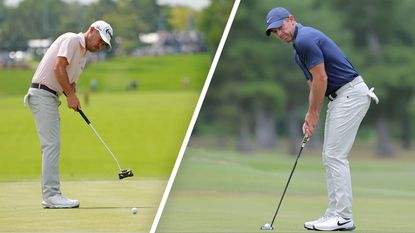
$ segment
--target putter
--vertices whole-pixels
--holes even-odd
[[[132,170],[127,169],[123,170],[120,165],[117,159],[109,148],[100,136],[82,110],[78,109],[78,111],[87,124],[89,125],[95,134],[99,139],[111,155],[112,157],[115,161],[119,169],[119,174],[118,172],[119,179],[123,179],[128,177],[132,177],[133,175],[133,174]]]
[[[267,223],[260,227],[261,230],[274,230],[273,225],[279,210],[284,197],[289,184],[293,174],[296,167],[297,163],[302,151],[309,139],[308,135],[305,135],[302,141],[301,147],[299,152],[297,156],[293,167],[286,185],[281,198],[280,200],[276,211],[271,222],[271,224]]]

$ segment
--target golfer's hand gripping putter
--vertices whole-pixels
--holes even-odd
[[[306,143],[310,140],[310,138],[306,133],[303,138],[301,148],[304,148]]]

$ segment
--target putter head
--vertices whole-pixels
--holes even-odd
[[[273,226],[268,223],[267,223],[259,228],[262,230],[272,230],[275,228],[271,227]]]
[[[133,175],[133,174],[132,170],[126,169],[124,170],[122,170],[118,173],[119,179],[123,179],[128,177],[132,177]]]

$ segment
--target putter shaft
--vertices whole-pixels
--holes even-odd
[[[299,152],[296,158],[294,165],[292,169],[285,187],[281,198],[278,204],[277,210],[276,211],[271,222],[270,226],[273,230],[273,225],[276,217],[280,208],[281,204],[283,200],[289,184],[291,180],[292,176],[297,165],[298,160],[304,148],[306,143],[307,143],[309,139],[308,135],[305,135],[302,141],[301,147]]]
[[[114,160],[117,164],[118,167],[121,172],[122,170],[122,169],[118,161],[110,149],[103,140],[95,129],[91,123],[87,124],[89,125],[99,139],[111,155]]]
[[[120,172],[122,172],[122,169],[118,161],[110,149],[98,133],[93,126],[87,117],[80,108],[78,111],[87,124],[89,125],[95,134],[99,139],[103,145],[104,145],[107,150],[111,155],[115,162],[116,162]]]

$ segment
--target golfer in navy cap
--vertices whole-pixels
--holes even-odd
[[[303,125],[303,133],[309,136],[314,134],[319,118],[319,114],[326,95],[329,100],[324,132],[323,161],[326,171],[328,198],[328,207],[322,217],[316,220],[304,223],[304,227],[310,230],[327,231],[341,230],[346,231],[351,231],[355,229],[352,212],[352,188],[348,157],[360,124],[367,112],[372,98],[378,103],[378,99],[373,92],[373,88],[369,90],[363,79],[334,41],[320,31],[297,23],[293,15],[285,8],[280,7],[270,10],[266,17],[266,35],[273,34],[283,41],[292,44],[294,51],[294,59],[303,72],[309,86],[309,105]]]

